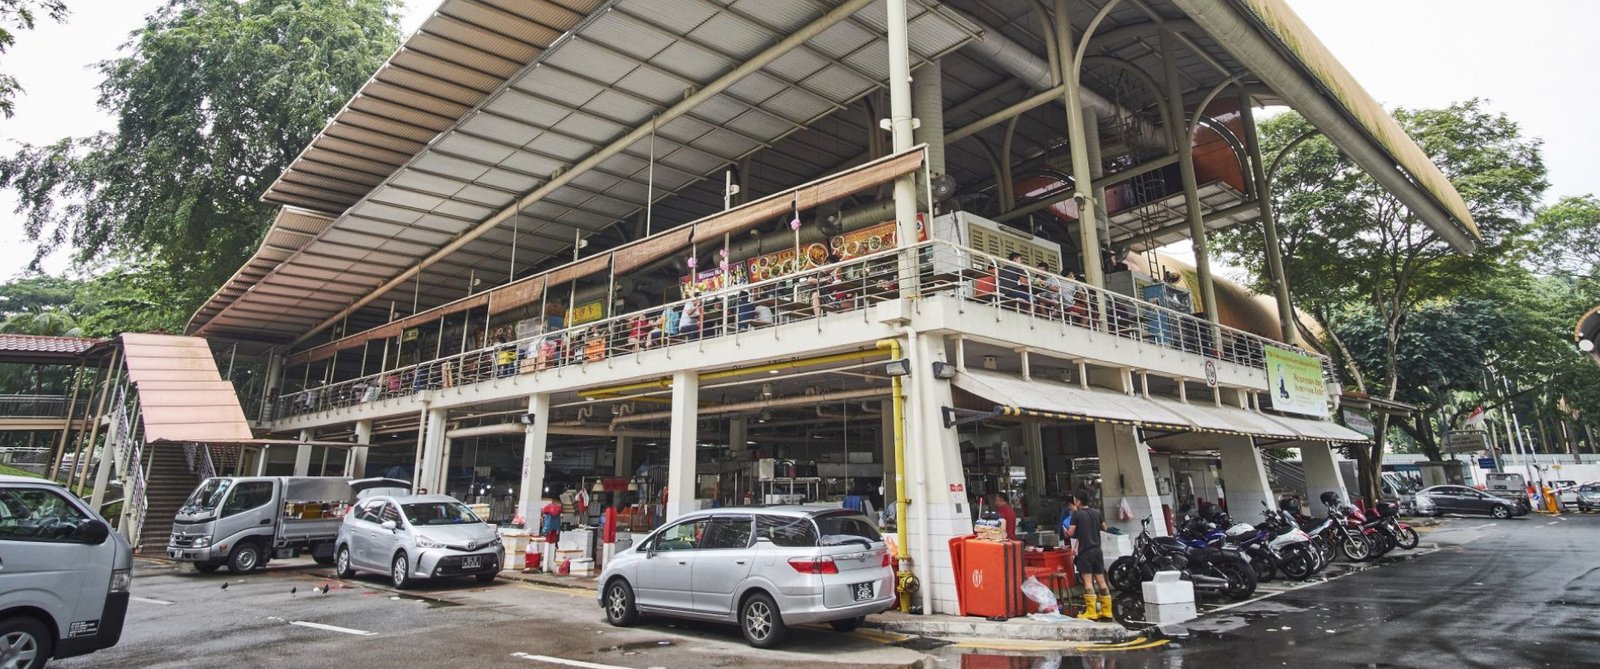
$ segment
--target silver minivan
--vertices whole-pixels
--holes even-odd
[[[53,659],[86,654],[115,645],[120,638],[130,598],[132,551],[130,544],[98,517],[85,503],[54,482],[31,478],[0,475],[0,668],[38,669]]]
[[[496,531],[455,498],[444,495],[383,496],[364,497],[345,517],[335,542],[334,565],[339,578],[349,578],[359,571],[371,571],[387,574],[396,588],[403,588],[420,579],[472,575],[480,582],[492,582],[504,565],[504,547]]]
[[[749,644],[765,649],[778,645],[791,625],[826,622],[842,632],[861,626],[866,616],[887,610],[894,602],[895,588],[889,553],[877,528],[859,512],[824,506],[710,508],[681,516],[634,545],[622,547],[602,571],[597,599],[611,625],[628,626],[644,614],[737,623]]]

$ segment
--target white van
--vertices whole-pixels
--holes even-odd
[[[132,551],[130,544],[99,518],[88,505],[54,482],[32,478],[0,475],[0,664],[27,669],[40,669],[50,660],[86,654],[115,645],[120,637],[130,598]]]

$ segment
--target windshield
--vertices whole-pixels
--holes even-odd
[[[834,514],[820,516],[815,519],[821,538],[820,545],[841,545],[847,543],[860,543],[862,539],[872,542],[881,541],[881,535],[873,525],[865,517],[854,514]]]
[[[466,506],[458,502],[429,502],[425,503],[410,503],[401,505],[407,520],[414,526],[426,526],[470,524],[483,522]]]
[[[1600,493],[1600,484],[1586,484],[1580,487],[1579,491],[1587,493]]]
[[[232,484],[231,479],[208,479],[191,494],[179,511],[184,514],[199,514],[215,511],[225,497]]]

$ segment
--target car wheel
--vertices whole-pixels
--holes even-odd
[[[0,620],[0,667],[20,669],[42,669],[53,655],[52,639],[48,628],[35,618],[18,616]]]
[[[605,614],[608,623],[614,626],[621,627],[630,626],[637,622],[638,614],[635,604],[634,594],[629,584],[621,578],[616,578],[607,586],[605,601]]]
[[[397,589],[403,589],[407,587],[411,584],[411,578],[409,574],[409,561],[407,556],[404,551],[400,551],[395,557],[392,563],[390,574],[393,586]]]
[[[787,630],[777,606],[770,596],[763,593],[754,593],[741,604],[739,619],[741,630],[748,643],[757,648],[772,648],[779,644],[786,635]]]
[[[261,555],[259,546],[252,542],[247,541],[236,545],[230,554],[227,563],[229,571],[234,574],[244,574],[261,567]]]
[[[487,572],[478,574],[475,577],[479,583],[489,583],[494,581],[498,576],[498,572]]]
[[[219,562],[195,562],[193,565],[196,571],[204,573],[210,573],[214,572],[221,567],[223,563]]]
[[[351,564],[349,546],[340,546],[336,553],[334,561],[334,572],[336,577],[342,579],[347,579],[353,577],[356,572]]]
[[[846,633],[851,632],[859,628],[865,621],[865,616],[859,616],[838,620],[830,621],[830,626],[837,631]]]
[[[1511,515],[1511,511],[1506,505],[1496,505],[1491,510],[1491,514],[1494,518],[1501,519],[1508,519]]]

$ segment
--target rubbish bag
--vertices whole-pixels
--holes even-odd
[[[1021,585],[1021,589],[1026,596],[1037,604],[1041,613],[1056,613],[1059,609],[1059,604],[1053,592],[1033,576],[1029,576]]]
[[[1121,521],[1128,521],[1132,520],[1133,516],[1131,505],[1125,497],[1120,502],[1118,506],[1118,519]]]

